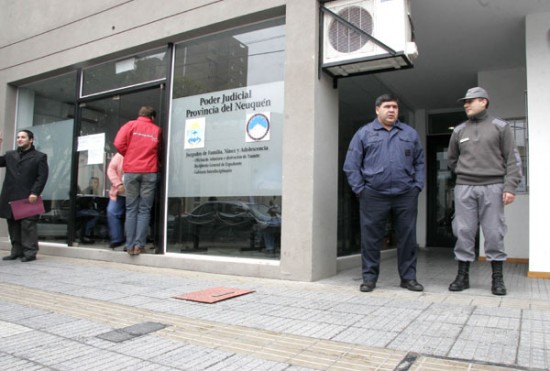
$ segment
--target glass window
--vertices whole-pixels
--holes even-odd
[[[527,174],[529,157],[528,156],[528,137],[527,122],[525,118],[517,118],[515,119],[506,119],[505,121],[509,122],[514,132],[515,139],[517,148],[522,162],[522,172],[523,178],[517,190],[518,193],[528,193],[528,178]]]
[[[285,32],[284,19],[276,19],[186,42],[176,46],[171,118],[169,131],[167,245],[167,252],[195,253],[249,257],[277,258],[280,246],[282,175],[282,148]]]
[[[34,143],[37,150],[48,154],[49,176],[48,181],[42,195],[45,203],[46,213],[40,217],[38,225],[39,239],[44,240],[67,240],[67,226],[69,214],[71,156],[72,152],[74,117],[75,110],[76,72],[61,76],[29,84],[18,89],[17,120],[16,124],[18,129],[28,129],[32,131],[35,137]]]
[[[166,78],[167,64],[167,50],[164,48],[146,52],[115,61],[112,61],[91,67],[83,69],[83,81],[81,95],[84,97],[104,92],[112,91],[123,88],[150,82],[159,81]]]

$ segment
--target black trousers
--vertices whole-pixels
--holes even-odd
[[[31,258],[36,257],[38,250],[38,237],[37,226],[38,216],[33,216],[33,217],[22,219],[21,220],[7,219],[8,229],[12,246],[11,252],[11,256],[20,257],[26,257]]]
[[[377,194],[366,189],[360,195],[361,252],[362,256],[362,273],[363,281],[377,281],[380,269],[380,251],[384,237],[387,217],[391,215],[396,239],[398,268],[401,280],[416,280],[417,247],[416,234],[417,210],[419,190],[415,187],[405,194],[394,196],[386,196]]]

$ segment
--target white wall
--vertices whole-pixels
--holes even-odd
[[[550,278],[550,245],[548,235],[550,229],[548,213],[550,209],[550,199],[548,190],[550,183],[550,126],[548,122],[550,118],[549,106],[550,102],[550,44],[550,13],[530,14],[526,19],[526,55],[529,123],[529,145],[530,161],[529,165],[530,197],[533,201],[530,205],[529,212],[529,226],[530,248],[529,274],[533,276],[533,272],[547,272],[545,277]]]
[[[526,75],[526,70],[523,68],[517,68],[511,69],[491,71],[483,71],[478,73],[478,80],[479,86],[483,87],[488,91],[490,98],[490,103],[489,112],[494,115],[505,119],[526,117],[525,94],[527,86]],[[508,259],[529,259],[529,236],[528,232],[529,222],[529,194],[517,194],[515,202],[505,208],[505,216],[508,229],[504,242]],[[480,256],[485,257],[484,246],[484,238],[481,232],[480,241]]]
[[[525,68],[508,69],[489,71],[482,71],[478,73],[478,81],[480,86],[485,88],[488,92],[490,97],[490,104],[489,111],[494,115],[505,119],[512,118],[524,117],[526,112],[525,102],[527,86],[527,78]]]

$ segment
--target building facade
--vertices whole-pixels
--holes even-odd
[[[51,175],[43,195],[47,211],[38,222],[42,251],[47,253],[229,274],[312,281],[360,264],[357,205],[340,168],[351,135],[373,116],[375,96],[390,91],[402,97],[401,116],[424,136],[428,159],[428,185],[420,197],[418,232],[419,246],[450,248],[453,241],[448,222],[452,209],[444,151],[449,125],[460,121],[459,105],[415,100],[405,88],[408,75],[417,78],[423,73],[422,45],[427,56],[436,49],[422,39],[423,28],[438,33],[421,15],[433,0],[420,0],[411,7],[420,54],[416,67],[406,72],[387,72],[337,80],[320,69],[319,58],[321,37],[320,4],[318,0],[270,0],[254,2],[243,0],[166,2],[161,7],[150,1],[126,1],[104,0],[91,3],[57,0],[27,6],[20,1],[3,4],[1,18],[7,29],[0,37],[0,99],[2,151],[14,148],[17,129],[32,129],[38,149],[48,154]],[[550,130],[544,126],[544,103],[550,94],[546,89],[550,8],[534,0],[532,13],[519,13],[510,1],[486,7],[487,15],[515,13],[521,18],[525,58],[517,65],[495,64],[489,68],[480,63],[468,83],[484,86],[491,92],[491,108],[505,119],[513,120],[527,175],[517,200],[507,211],[509,230],[507,241],[509,258],[527,262],[532,277],[550,277],[550,259],[544,245],[543,213],[548,205],[541,192],[547,176],[545,161]],[[110,183],[105,171],[115,151],[112,140],[124,122],[134,119],[142,104],[157,108],[157,123],[163,130],[162,180],[158,189],[149,236],[148,253],[137,257],[110,251],[106,212]],[[80,235],[86,223],[93,223],[95,244],[84,244]],[[449,81],[458,98],[469,86]],[[389,220],[385,250],[392,253],[392,232]],[[3,246],[8,247],[7,230],[3,222],[0,227]],[[415,90],[438,90],[436,86],[417,86]],[[483,258],[483,240],[480,236],[480,254]],[[469,9],[478,9],[472,0]]]

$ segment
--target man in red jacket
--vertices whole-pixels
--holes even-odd
[[[150,211],[154,201],[159,169],[159,156],[162,131],[160,127],[154,123],[156,112],[151,106],[142,106],[139,111],[137,119],[128,122],[120,128],[116,136],[114,144],[120,154],[124,156],[123,168],[124,176],[123,182],[126,194],[126,216],[125,227],[127,252],[131,255],[139,255],[144,247],[148,233],[150,217]]]

